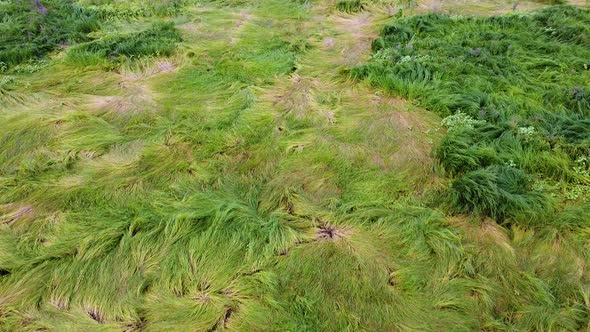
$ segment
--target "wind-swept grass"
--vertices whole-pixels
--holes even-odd
[[[348,13],[357,12],[363,9],[363,1],[359,0],[340,0],[336,2],[336,8],[341,11],[348,12]]]
[[[341,68],[360,61],[371,36],[387,15],[374,1],[363,2],[363,13],[334,11],[334,1],[140,1],[86,0],[75,3],[101,19],[100,29],[58,56],[11,67],[0,88],[0,330],[13,331],[218,331],[567,330],[588,328],[589,209],[580,203],[554,207],[540,187],[554,185],[553,179],[583,186],[588,162],[582,158],[587,144],[587,116],[572,104],[526,125],[513,126],[507,111],[494,120],[466,110],[446,118],[440,131],[436,115],[351,80]],[[451,210],[434,205],[430,198],[447,182],[455,200]],[[454,180],[438,179],[429,151],[444,131],[447,135],[434,151]]]
[[[490,167],[466,173],[452,184],[452,204],[458,208],[460,213],[473,212],[490,216],[501,222],[507,217],[521,221],[529,220],[534,223],[545,218],[550,211],[548,199],[542,193],[533,190],[531,180],[519,169],[506,166],[490,166]]]
[[[122,59],[131,59],[149,56],[171,56],[176,49],[176,44],[181,41],[181,37],[179,33],[172,23],[156,23],[145,30],[138,32],[119,35],[112,35],[76,46],[68,51],[68,56],[71,62],[87,66],[91,64],[96,60],[100,61],[105,59],[122,61]]]
[[[88,40],[87,34],[97,30],[100,26],[99,20],[93,12],[78,5],[75,1],[63,0],[30,1],[25,0],[16,0],[0,2],[0,67],[15,65],[27,60],[44,56],[58,47]]]
[[[587,35],[590,12],[570,6],[555,6],[534,13],[481,18],[469,17],[454,17],[438,14],[402,18],[384,28],[382,34],[373,44],[374,53],[370,62],[353,70],[353,76],[367,79],[374,84],[411,99],[429,109],[448,116],[442,124],[448,128],[448,134],[439,147],[436,154],[441,163],[450,174],[459,174],[477,170],[484,177],[486,167],[508,165],[555,183],[563,181],[576,184],[587,184],[585,157],[588,153],[586,119],[590,111],[586,83],[590,78],[589,66],[586,60],[589,56]],[[491,200],[490,192],[481,196]],[[490,208],[481,200],[482,209]]]

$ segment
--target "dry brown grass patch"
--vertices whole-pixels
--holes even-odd
[[[119,82],[119,86],[121,95],[101,96],[89,96],[87,105],[90,109],[102,111],[107,111],[119,113],[135,113],[155,110],[156,104],[153,97],[154,94],[145,82],[138,82],[131,80]]]
[[[11,225],[18,221],[22,219],[31,217],[35,211],[31,205],[22,205],[11,203],[0,206],[0,224],[4,224]]]
[[[240,40],[240,36],[242,33],[245,27],[255,16],[245,11],[241,11],[238,13],[236,13],[236,19],[231,31],[230,45],[234,45]]]
[[[303,119],[314,107],[314,99],[312,90],[317,84],[317,80],[303,77],[295,74],[291,78],[291,80],[284,85],[278,88],[274,96],[274,106],[278,106],[282,110],[284,114],[289,114],[299,119]]]
[[[345,238],[353,231],[348,228],[329,224],[325,224],[318,227],[316,231],[316,240],[331,240],[335,241],[340,239]]]
[[[353,16],[348,15],[336,17],[333,21],[338,32],[343,36],[338,44],[342,63],[348,65],[357,65],[370,55],[370,46],[373,40],[377,37],[378,33],[377,29],[370,29],[373,25],[373,15],[369,12],[363,12]]]

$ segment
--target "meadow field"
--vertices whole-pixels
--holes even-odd
[[[590,331],[590,2],[583,0],[0,0],[0,331]]]

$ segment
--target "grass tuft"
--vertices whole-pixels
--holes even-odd
[[[84,66],[89,66],[102,59],[114,60],[119,62],[125,59],[131,59],[150,56],[168,56],[172,55],[176,48],[176,44],[182,40],[180,34],[173,24],[160,22],[154,24],[146,30],[138,32],[126,34],[109,36],[93,41],[76,46],[68,51],[68,55],[70,60]]]
[[[341,11],[349,13],[359,12],[363,9],[364,5],[362,0],[338,0],[336,3],[336,8]]]

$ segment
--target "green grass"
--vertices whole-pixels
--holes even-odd
[[[113,61],[121,61],[124,59],[129,59],[151,56],[170,56],[175,52],[177,43],[182,40],[181,36],[172,23],[167,23],[159,22],[142,31],[118,35],[110,35],[100,39],[78,45],[68,51],[68,57],[72,63],[79,63],[87,66],[98,60],[98,61],[107,59]]]
[[[526,221],[537,222],[547,217],[542,214],[548,214],[549,204],[541,192],[532,190],[531,180],[520,169],[504,166],[491,166],[484,169],[477,170],[467,173],[455,181],[452,186],[452,193],[453,205],[457,207],[460,213],[473,212],[488,215],[499,222],[503,222],[507,218],[521,222]]]
[[[100,23],[95,14],[74,2],[69,0],[52,0],[40,2],[20,0],[0,2],[0,67],[16,65],[27,60],[44,56],[56,49],[61,45],[67,45],[88,40],[87,34],[100,28]]]
[[[360,0],[340,0],[336,2],[336,7],[338,10],[350,13],[357,12],[363,9],[363,2]]]
[[[98,17],[108,21],[120,19],[133,19],[158,16],[156,17],[162,17],[178,15],[182,9],[182,5],[183,1],[179,0],[122,0],[80,0],[79,3],[92,12]]]
[[[350,331],[443,330],[542,331],[583,330],[589,327],[588,303],[590,210],[581,198],[564,202],[560,185],[585,189],[588,122],[582,89],[566,97],[545,87],[584,86],[586,72],[571,73],[567,60],[585,58],[585,13],[559,6],[530,16],[480,19],[438,17],[392,18],[375,2],[367,2],[359,14],[334,11],[334,1],[90,1],[66,3],[96,16],[100,24],[63,51],[53,48],[28,60],[11,63],[0,80],[0,276],[0,331],[224,331]],[[544,39],[546,57],[565,63],[558,75],[550,71],[520,72],[519,61],[536,61],[525,46],[536,42],[530,35],[506,34],[521,55],[504,82],[467,55],[473,90],[497,79],[511,87],[512,97],[499,92],[488,99],[504,106],[497,119],[479,115],[479,108],[457,107],[440,98],[454,92],[460,105],[471,105],[449,81],[458,78],[442,70],[450,56],[431,47],[422,51],[439,55],[440,71],[429,69],[431,80],[414,82],[424,74],[395,74],[420,93],[404,95],[446,117],[440,126],[436,115],[349,78],[347,69],[361,57],[351,58],[388,19],[408,28],[438,23],[445,36],[433,35],[429,45],[466,25],[495,31],[497,24]],[[377,71],[395,64],[374,58],[362,70],[377,85]],[[522,30],[532,24],[556,26],[556,33]],[[416,53],[421,38],[437,31],[423,31],[412,37]],[[446,40],[456,52],[469,52],[474,46],[460,47]],[[547,94],[551,112],[536,97]],[[429,150],[448,176],[439,173]],[[551,53],[558,45],[565,60]],[[545,75],[556,79],[536,86]],[[513,125],[512,114],[523,118]]]
[[[588,153],[590,147],[587,140],[589,129],[585,123],[590,107],[586,85],[590,75],[587,62],[589,41],[587,40],[590,12],[570,6],[554,6],[532,14],[518,14],[496,17],[452,17],[440,14],[433,14],[403,18],[384,28],[381,36],[373,44],[374,54],[369,64],[355,68],[351,73],[395,93],[414,100],[419,104],[442,115],[450,115],[443,124],[448,128],[448,134],[437,150],[437,157],[449,174],[461,174],[496,165],[516,167],[541,179],[561,183],[589,184],[585,164],[577,165]],[[489,209],[489,205],[481,200],[483,210]],[[468,182],[457,182],[462,186]]]

